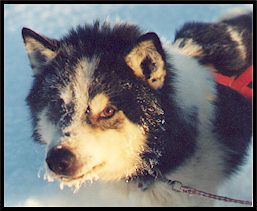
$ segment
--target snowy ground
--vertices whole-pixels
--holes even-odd
[[[69,29],[69,28],[85,22],[91,23],[95,19],[115,21],[119,20],[132,22],[139,25],[144,29],[148,31],[154,31],[169,40],[173,40],[175,30],[186,21],[211,21],[233,8],[243,8],[252,9],[251,5],[199,5],[82,5],[17,5],[5,5],[4,10],[4,206],[134,206],[133,202],[128,202],[116,194],[109,192],[107,188],[104,192],[99,192],[98,188],[99,184],[88,185],[75,194],[68,189],[60,190],[57,182],[49,183],[44,180],[41,172],[44,155],[43,146],[34,143],[30,137],[31,133],[29,114],[24,100],[31,85],[32,79],[27,56],[25,53],[21,36],[21,28],[25,26],[52,37],[58,38]],[[252,200],[252,146],[249,151],[249,158],[241,172],[231,180],[220,190],[220,194],[245,199]],[[232,206],[232,204],[217,203],[217,205],[226,206]]]

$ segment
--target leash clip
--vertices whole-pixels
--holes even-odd
[[[183,183],[181,182],[176,180],[172,180],[168,179],[167,178],[162,176],[163,177],[159,177],[160,181],[161,181],[169,185],[170,187],[171,185],[172,190],[178,192],[182,192],[182,188],[181,190]]]
[[[171,185],[172,189],[173,190],[177,192],[181,192],[182,183],[179,181],[173,180],[175,181],[169,180],[168,179],[168,184]]]

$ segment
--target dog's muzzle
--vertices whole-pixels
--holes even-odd
[[[76,157],[68,148],[61,146],[57,146],[53,148],[47,153],[46,163],[47,162],[49,169],[58,175],[67,176],[72,176],[75,174],[77,167],[76,163],[77,165]]]

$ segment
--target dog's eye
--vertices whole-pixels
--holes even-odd
[[[90,112],[90,107],[88,106],[86,110],[86,114],[89,114]]]
[[[109,106],[108,106],[101,112],[100,117],[103,118],[110,118],[114,115],[117,110],[117,108],[111,105]]]

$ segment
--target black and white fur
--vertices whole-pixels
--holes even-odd
[[[25,45],[34,74],[34,81],[27,99],[31,112],[33,127],[33,136],[35,140],[46,144],[46,175],[49,180],[59,179],[61,186],[66,185],[78,189],[86,180],[116,181],[131,196],[136,198],[147,206],[188,206],[211,205],[212,201],[172,191],[168,185],[154,178],[157,173],[169,179],[178,180],[189,186],[215,193],[219,185],[243,164],[252,133],[252,108],[250,103],[242,96],[236,92],[215,82],[211,73],[214,68],[227,75],[237,75],[252,63],[252,13],[239,16],[213,23],[187,23],[177,32],[173,43],[161,42],[156,33],[144,33],[136,26],[128,24],[117,24],[111,27],[108,23],[79,26],[59,40],[51,39],[40,35],[24,27],[22,33]],[[141,192],[137,187],[138,180],[146,184],[151,183],[145,191]]]

